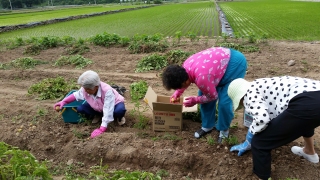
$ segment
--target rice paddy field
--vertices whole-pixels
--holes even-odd
[[[245,1],[223,2],[219,2],[219,5],[225,14],[234,32],[239,34],[241,36],[248,36],[253,34],[258,35],[266,35],[270,38],[275,39],[300,40],[320,40],[320,1],[298,1],[276,0],[258,0],[256,1]]]
[[[57,23],[44,26],[41,26],[29,29],[25,29],[9,32],[1,33],[0,38],[13,38],[17,37],[28,38],[35,36],[72,36],[76,38],[80,37],[85,38],[105,32],[118,34],[124,36],[131,36],[137,34],[150,34],[161,33],[168,36],[173,35],[178,31],[182,31],[182,33],[186,33],[190,31],[202,36],[214,36],[214,34],[218,35],[219,31],[218,16],[213,2],[206,1],[204,2],[177,4],[164,5],[142,9],[106,15],[89,18]]]
[[[110,33],[114,33],[123,36],[132,36],[138,34],[151,34],[160,33],[166,36],[175,36],[176,32],[181,31],[185,36],[189,31],[198,36],[212,37],[221,35],[218,14],[214,1],[200,1],[198,2],[186,3],[164,4],[159,6],[117,13],[75,20],[31,28],[0,33],[0,39],[29,38],[39,36],[72,36],[76,38],[85,38],[105,32]],[[240,37],[246,37],[251,36],[282,40],[301,40],[312,41],[320,39],[320,1],[298,1],[276,0],[254,0],[252,1],[219,1],[217,2],[224,13],[233,30],[235,36]],[[0,15],[0,25],[19,24],[47,19],[58,18],[87,13],[87,14],[109,10],[114,10],[125,6],[120,6],[108,7],[100,6],[89,8],[75,8],[46,12]],[[128,6],[127,8],[134,6]]]

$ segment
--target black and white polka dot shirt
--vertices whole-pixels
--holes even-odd
[[[269,122],[280,114],[287,109],[289,101],[294,97],[299,94],[305,92],[316,91],[320,91],[320,81],[305,78],[286,76],[281,77],[265,78],[257,79],[250,83],[250,86],[245,96],[243,101],[246,112],[253,116],[253,121],[250,127],[250,132],[254,134],[263,131],[267,127]]]

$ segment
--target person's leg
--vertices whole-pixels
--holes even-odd
[[[311,137],[303,137],[304,139],[304,153],[308,154],[309,155],[314,155],[316,153],[314,147],[314,143],[313,136]]]
[[[119,102],[121,103],[116,104],[114,108],[114,113],[113,115],[115,120],[121,121],[121,120],[124,116],[126,112],[125,104],[123,102]]]
[[[244,78],[247,68],[247,62],[245,56],[240,52],[233,49],[231,49],[231,55],[229,63],[225,73],[218,86],[217,85],[217,90],[219,98],[218,103],[218,118],[216,127],[220,132],[220,137],[228,137],[230,124],[234,116],[232,105],[232,101],[229,97],[227,93],[228,87],[231,82],[235,79],[240,78]]]
[[[200,129],[196,132],[195,133],[195,138],[199,138],[203,136],[209,132],[214,128],[215,124],[216,103],[216,99],[215,101],[207,102],[209,103],[200,104],[200,110],[202,125],[201,129]],[[200,97],[202,94],[202,93],[199,89],[198,94]]]
[[[92,118],[96,115],[101,115],[102,117],[102,113],[95,111],[86,101],[85,103],[77,107],[77,112],[81,114],[86,115],[84,116],[88,119],[94,119]]]
[[[234,116],[232,104],[232,100],[230,98],[227,93],[229,83],[224,86],[217,88],[219,98],[218,103],[218,113],[217,130],[221,131],[220,132],[219,138],[219,142],[221,142],[223,138],[224,138],[228,137],[229,133],[228,129],[229,129],[231,122],[232,121]]]
[[[290,101],[287,109],[278,116],[272,120],[270,122],[267,128],[263,131],[259,133],[254,135],[251,143],[253,162],[253,171],[258,177],[262,179],[266,179],[270,177],[271,173],[271,150],[277,148],[281,146],[289,143],[302,136],[307,137],[313,137],[314,129],[320,125],[320,92],[310,92],[308,93],[303,93],[295,97]],[[312,140],[307,139],[308,146],[313,146]]]

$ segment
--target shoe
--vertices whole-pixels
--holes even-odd
[[[95,116],[92,121],[92,124],[97,124],[101,119],[101,117],[97,116]]]
[[[229,130],[225,130],[227,131],[220,131],[218,141],[219,145],[220,144],[222,143],[223,139],[228,138],[229,132]]]
[[[118,123],[120,126],[124,124],[125,124],[126,120],[125,117],[122,117],[120,121],[118,121]]]
[[[206,135],[207,134],[212,132],[212,129],[208,131],[207,132],[202,129],[200,129],[196,132],[195,133],[195,138],[197,138],[197,139],[202,137]]]
[[[295,154],[303,157],[307,160],[313,163],[317,163],[319,162],[319,158],[318,154],[309,155],[305,153],[304,154],[303,148],[297,146],[293,146],[291,149],[291,151]]]

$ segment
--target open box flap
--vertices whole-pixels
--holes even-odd
[[[153,105],[152,103],[157,101],[157,95],[153,89],[149,86],[145,96],[144,99],[144,100],[149,106],[153,111]]]
[[[183,106],[182,111],[183,112],[197,112],[198,110],[198,105],[197,104],[191,107],[187,107]],[[185,99],[188,97],[184,97],[183,100],[183,101],[187,101]]]

